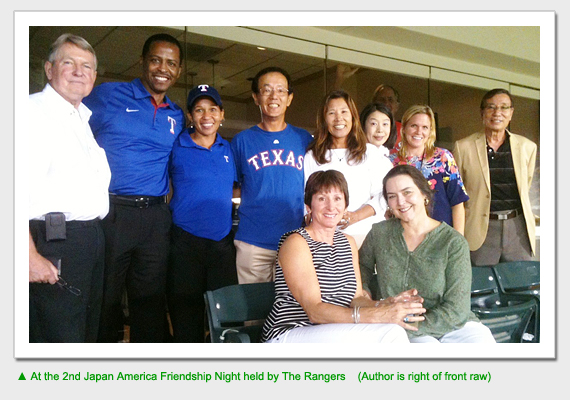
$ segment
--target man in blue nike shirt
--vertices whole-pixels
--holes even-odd
[[[131,342],[163,342],[165,338],[165,286],[171,216],[166,200],[169,189],[168,160],[175,140],[184,127],[185,123],[183,110],[170,100],[166,95],[167,90],[174,85],[181,73],[182,49],[178,40],[168,34],[157,34],[148,38],[144,45],[141,59],[142,77],[129,82],[104,83],[95,88],[85,103],[93,112],[90,122],[96,141],[106,151],[112,175],[109,189],[110,197],[110,208],[108,216],[102,221],[106,239],[106,260],[102,314],[98,342],[116,342],[122,339],[118,334],[123,328],[122,297],[123,291],[126,286],[129,312]]]

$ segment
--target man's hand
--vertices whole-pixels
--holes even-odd
[[[48,260],[37,252],[36,248],[30,233],[29,236],[29,283],[46,283],[55,284],[58,280],[58,269]]]

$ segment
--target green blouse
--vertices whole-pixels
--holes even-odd
[[[427,234],[425,238],[414,251],[409,251],[403,236],[403,228],[399,219],[390,219],[373,225],[359,251],[360,264],[363,286],[366,291],[373,283],[374,273],[377,269],[377,279],[382,299],[397,295],[403,291],[415,288],[424,299],[424,308],[426,308],[425,321],[419,322],[419,331],[407,331],[409,336],[420,336],[427,335],[439,338],[445,334],[461,327],[468,321],[479,321],[471,311],[470,302],[472,276],[469,247],[465,238],[454,229],[443,222],[436,228]]]

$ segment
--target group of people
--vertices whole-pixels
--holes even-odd
[[[528,196],[537,148],[530,140],[506,131],[514,110],[509,92],[500,89],[487,93],[480,106],[485,131],[457,142],[453,152],[434,146],[436,130],[434,112],[426,105],[411,106],[397,124],[394,114],[399,102],[392,87],[380,84],[373,100],[359,114],[353,98],[344,90],[334,90],[321,101],[314,135],[285,121],[286,112],[294,98],[293,83],[287,71],[275,66],[260,70],[252,80],[252,97],[262,121],[227,141],[218,132],[225,115],[219,91],[207,84],[198,85],[189,92],[185,112],[165,95],[180,75],[183,56],[181,44],[170,35],[156,34],[145,42],[141,57],[142,77],[130,82],[104,83],[93,89],[97,67],[95,51],[82,37],[66,34],[55,40],[44,67],[49,82],[41,93],[30,95],[30,116],[42,115],[46,131],[30,130],[30,342],[117,342],[124,323],[125,290],[131,342],[166,342],[170,325],[174,342],[204,342],[204,292],[228,285],[275,281],[276,299],[262,331],[264,342],[495,342],[489,330],[470,311],[471,265],[488,265],[504,259],[531,259],[534,251],[534,223]],[[240,197],[238,229],[232,230],[232,201]]]

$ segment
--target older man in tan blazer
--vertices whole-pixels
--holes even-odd
[[[465,204],[466,217],[465,234],[470,246],[472,264],[477,265],[493,265],[499,262],[508,261],[531,260],[535,252],[535,220],[531,207],[529,192],[534,172],[537,148],[536,144],[523,136],[512,134],[506,129],[510,123],[514,110],[512,98],[509,92],[503,89],[493,89],[484,96],[481,105],[481,114],[485,133],[476,133],[456,142],[453,151],[460,173],[470,198]]]

